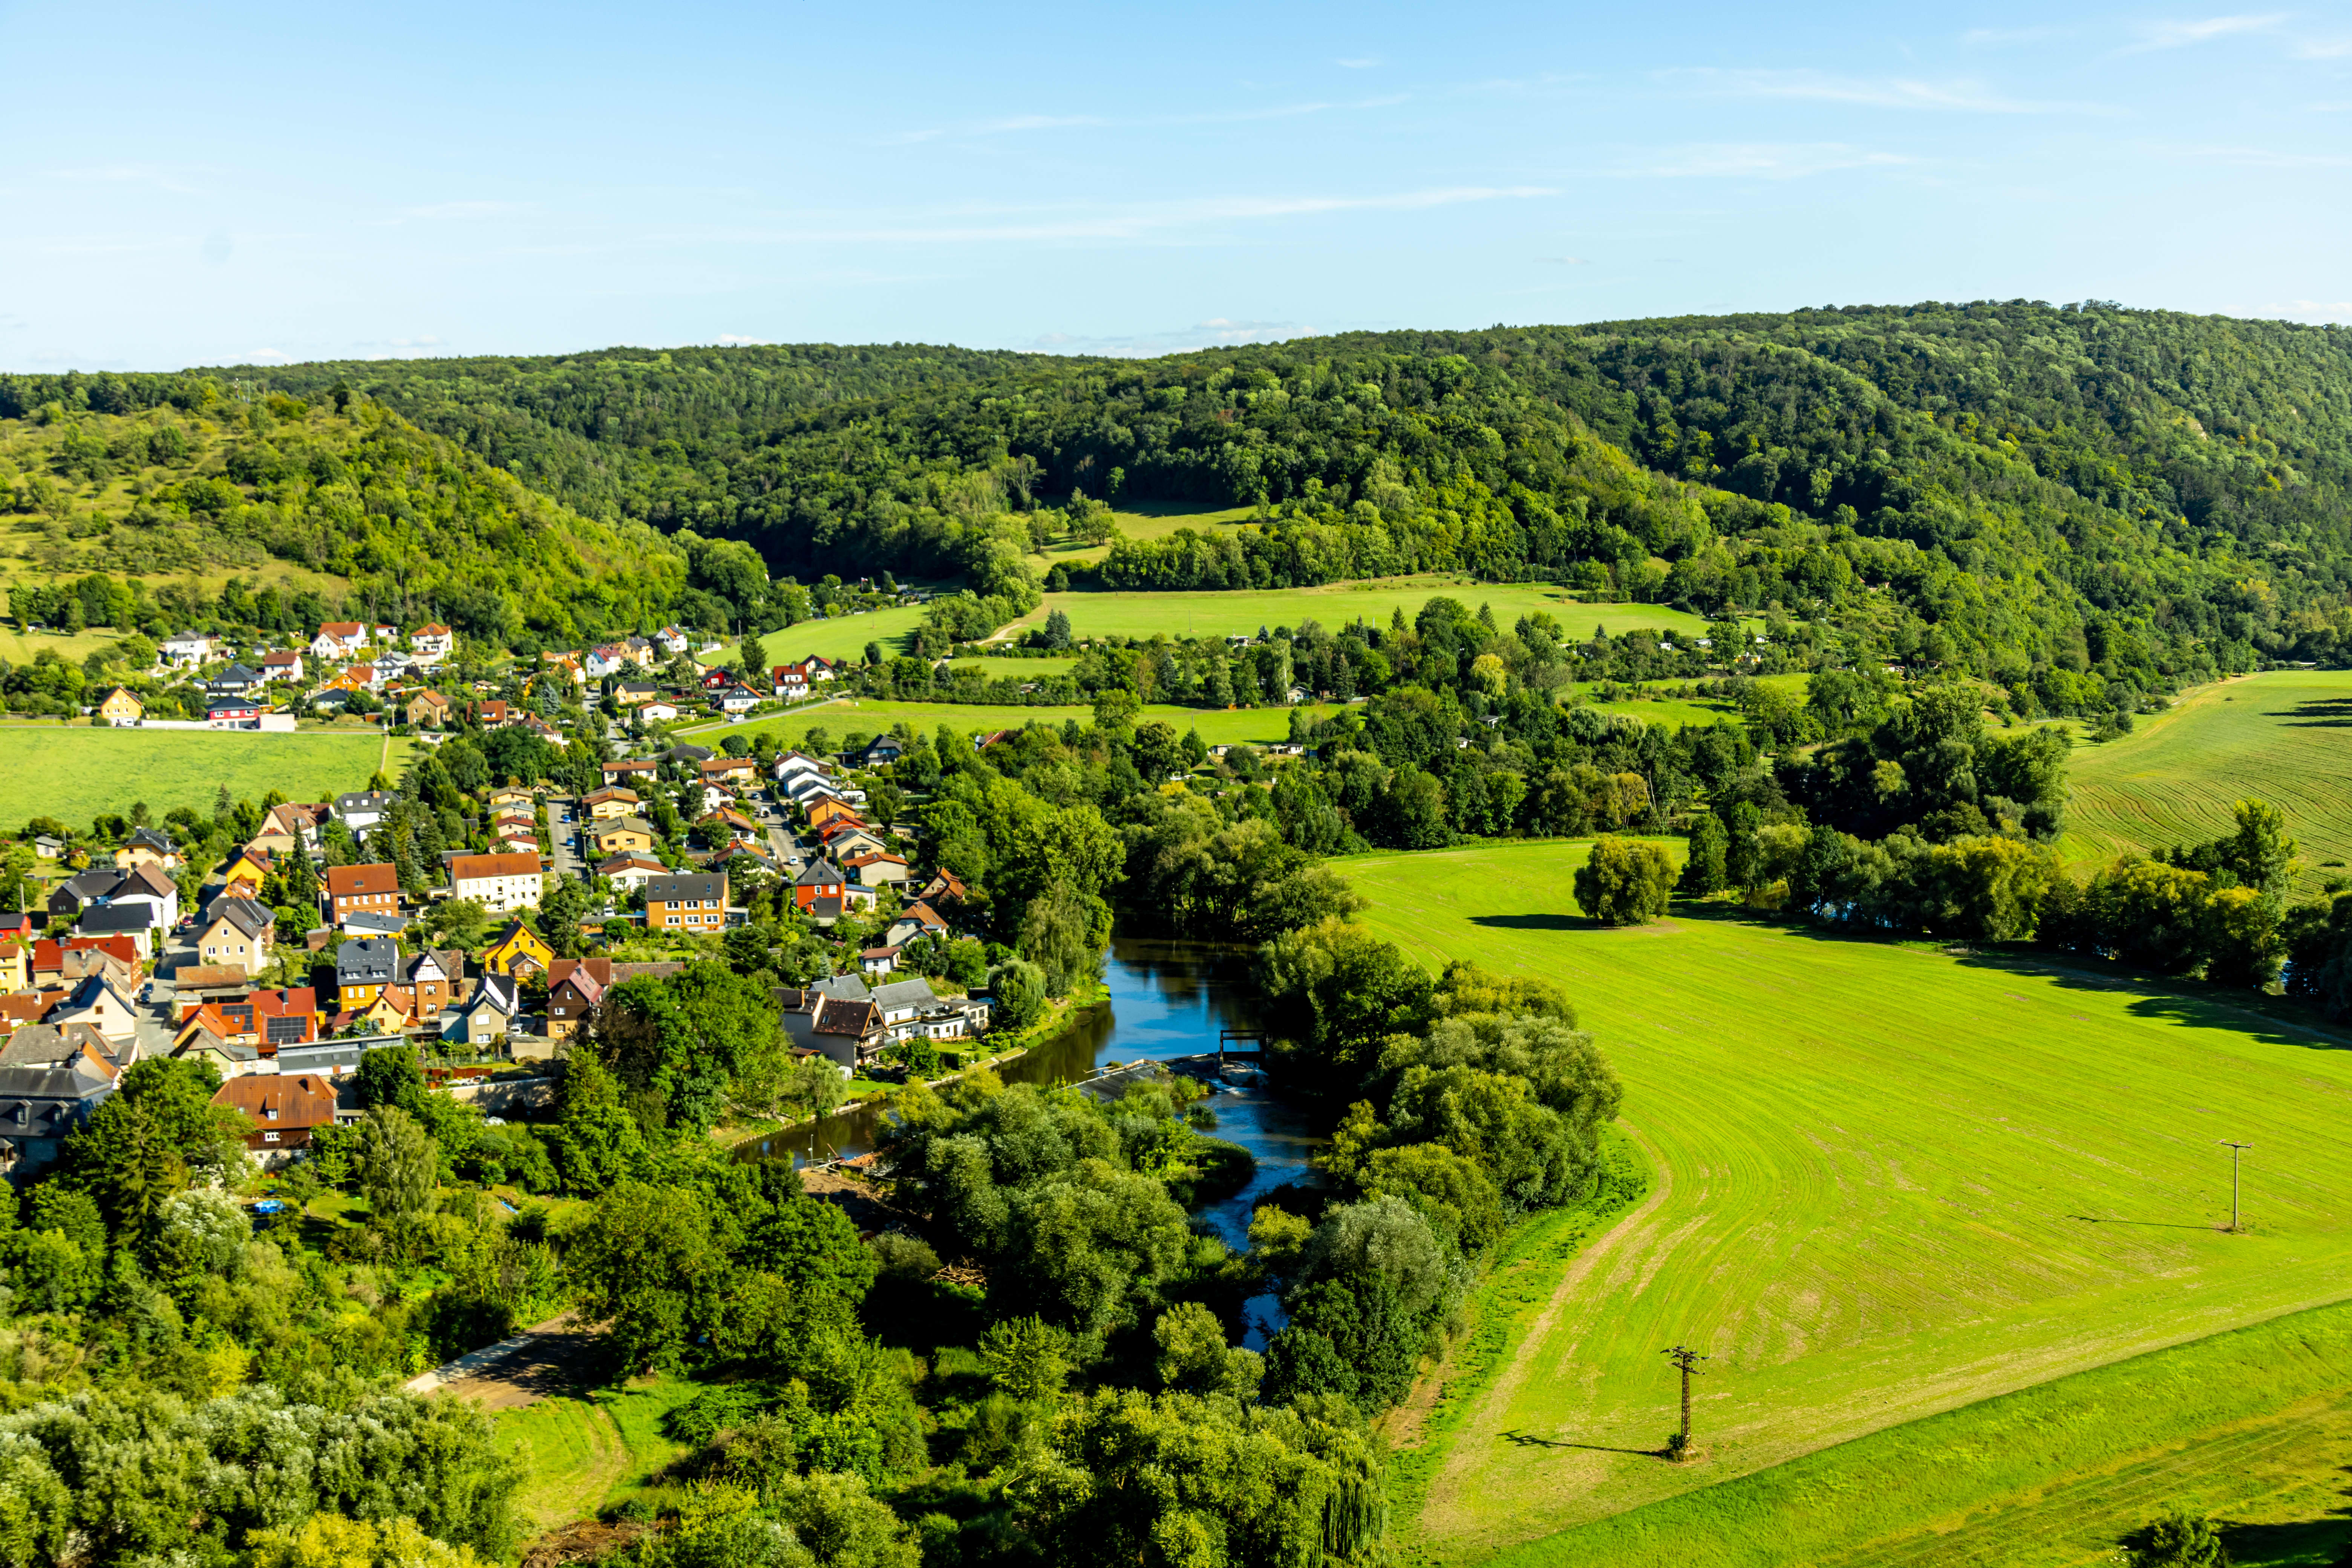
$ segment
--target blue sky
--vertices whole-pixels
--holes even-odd
[[[1928,299],[2092,297],[2201,311],[2352,322],[2352,10],[1695,5],[32,5],[0,3],[11,147],[0,174],[0,369],[115,368],[747,341],[911,341],[1129,354],[1354,328],[1462,327]]]

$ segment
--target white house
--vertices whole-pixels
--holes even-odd
[[[618,674],[632,663],[625,648],[616,645],[601,645],[588,650],[583,658],[584,673],[589,679],[599,679]]]
[[[636,710],[646,722],[666,722],[675,721],[681,711],[677,704],[666,700],[646,703]]]
[[[322,660],[340,662],[354,657],[367,643],[366,629],[362,624],[354,622],[322,623],[310,647],[310,654]]]
[[[302,653],[298,650],[278,650],[262,655],[261,670],[266,681],[299,683],[305,679],[306,668]]]
[[[410,649],[419,663],[430,668],[454,654],[455,637],[449,627],[436,623],[431,623],[418,628],[408,637]]]
[[[655,634],[654,642],[663,656],[667,657],[690,651],[694,645],[693,635],[672,624],[665,626]]]
[[[501,913],[539,905],[544,888],[544,876],[540,858],[535,851],[454,856],[449,865],[455,899],[478,900],[490,912]]]
[[[209,635],[192,631],[184,631],[163,640],[160,647],[161,663],[177,668],[201,666],[214,656],[216,642]]]
[[[383,821],[394,797],[390,792],[366,791],[342,794],[336,797],[332,813],[356,838]]]
[[[723,712],[730,714],[748,714],[760,701],[758,694],[747,687],[737,685],[723,689],[719,696],[719,706]]]

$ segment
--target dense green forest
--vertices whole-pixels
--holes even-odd
[[[1604,594],[1715,610],[1771,606],[1838,626],[1851,651],[2016,681],[2039,665],[2177,679],[2283,657],[2336,660],[2352,643],[2352,540],[2344,525],[2352,464],[2352,339],[2335,328],[2012,300],[1456,332],[1362,333],[1130,363],[887,345],[606,352],[553,358],[320,363],[259,372],[269,387],[314,402],[356,393],[502,467],[583,517],[751,543],[775,575],[965,574],[984,595],[1013,586],[1003,517],[1085,496],[1262,506],[1263,528],[1119,542],[1094,575],[1106,587],[1276,586],[1434,569],[1562,580]],[[0,417],[188,405],[229,373],[0,378]],[[772,607],[745,602],[736,615],[781,624]]]

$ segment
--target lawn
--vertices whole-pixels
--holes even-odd
[[[1482,604],[1491,605],[1498,625],[1507,628],[1522,615],[1540,609],[1553,615],[1568,636],[1584,638],[1597,624],[1614,634],[1641,626],[1699,634],[1705,627],[1703,618],[1659,605],[1580,604],[1570,592],[1548,584],[1500,584],[1435,575],[1286,590],[1174,592],[1118,592],[1048,594],[1038,609],[998,635],[1017,637],[1058,607],[1069,615],[1076,636],[1186,637],[1253,635],[1262,627],[1296,626],[1310,619],[1334,631],[1359,619],[1383,628],[1400,608],[1410,621],[1429,598],[1450,596],[1474,611]]]
[[[582,1397],[557,1396],[497,1415],[494,1424],[502,1447],[520,1462],[526,1479],[517,1498],[522,1511],[544,1531],[586,1516],[643,1487],[689,1450],[663,1435],[660,1422],[668,1412],[700,1392],[700,1385],[681,1378],[665,1376],[638,1380],[624,1388],[599,1390]]]
[[[354,731],[347,734],[110,729],[59,726],[0,727],[0,816],[15,826],[32,816],[49,815],[80,827],[100,813],[126,813],[134,802],[144,801],[157,818],[181,805],[208,815],[223,784],[233,798],[259,801],[274,787],[295,800],[317,800],[363,787],[386,752],[381,734]],[[413,742],[392,740],[387,775],[396,778]]]
[[[772,663],[793,662],[815,655],[830,659],[862,662],[867,642],[882,642],[887,656],[903,652],[903,638],[922,622],[925,605],[902,605],[855,615],[805,622],[761,635],[761,646]],[[737,644],[731,642],[719,650],[696,656],[702,665],[735,664]]]
[[[739,726],[720,722],[677,730],[676,735],[707,742],[738,728],[749,738],[765,729],[795,744],[811,726],[823,727],[835,746],[852,731],[873,736],[904,721],[927,736],[943,723],[967,734],[1002,729],[1019,729],[1034,721],[1057,727],[1069,719],[1091,724],[1092,708],[1074,706],[999,706],[845,699],[795,710],[788,718],[759,720]],[[1290,714],[1296,711],[1311,720],[1339,710],[1332,705],[1243,710],[1213,710],[1149,704],[1139,713],[1139,721],[1164,720],[1181,734],[1196,728],[1207,744],[1245,742],[1260,744],[1287,740]]]
[[[1950,956],[1929,946],[1854,942],[1688,909],[1656,925],[1605,931],[1577,918],[1567,889],[1586,847],[1555,843],[1356,858],[1340,868],[1372,902],[1369,923],[1433,965],[1454,955],[1560,982],[1626,1083],[1624,1121],[1657,1170],[1653,1198],[1589,1249],[1533,1320],[1517,1355],[1435,1443],[1428,1504],[1407,1531],[1432,1556],[1465,1562],[1990,1396],[2352,1295],[2352,1216],[2339,1198],[2352,1174],[2352,1038],[2314,1031],[2281,1003],[2247,1010],[2223,999],[2020,960]],[[1659,1350],[1682,1342],[1710,1354],[1696,1408],[1705,1459],[1675,1468],[1651,1456],[1672,1426],[1675,1386]],[[2226,1236],[2231,1177],[2220,1138],[2251,1139],[2248,1235]]]
[[[2078,746],[2071,760],[2072,795],[2062,850],[2070,857],[2102,860],[2123,849],[2167,847],[2216,837],[2231,829],[2231,806],[2236,799],[2256,795],[2280,807],[2303,847],[2305,889],[2315,891],[2327,862],[2352,861],[2352,671],[2275,671],[2197,689],[2182,698],[2169,713],[2139,719],[2134,733],[2103,744]]]

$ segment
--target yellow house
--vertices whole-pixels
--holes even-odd
[[[545,973],[554,958],[550,946],[524,923],[515,920],[503,929],[485,952],[482,962],[485,972],[518,977],[534,972]]]
[[[635,791],[617,786],[608,786],[593,792],[583,797],[583,803],[588,809],[592,819],[599,822],[625,817],[635,813],[640,803],[640,798]]]
[[[406,704],[405,718],[412,728],[440,727],[449,717],[451,707],[447,700],[436,691],[428,689],[416,695]]]
[[[269,858],[266,851],[248,846],[231,863],[224,879],[224,890],[226,894],[257,900],[262,883],[269,869]]]
[[[28,989],[30,985],[30,953],[27,944],[16,942],[0,942],[0,992],[15,992]]]
[[[515,786],[505,786],[492,792],[488,798],[488,804],[492,808],[510,805],[519,805],[526,811],[535,811],[536,802],[534,795],[529,790]]]
[[[96,706],[96,716],[102,724],[109,725],[137,723],[143,718],[143,704],[138,697],[126,688],[117,686],[110,689]]]
[[[640,818],[625,817],[595,828],[590,837],[599,854],[605,857],[625,853],[650,853],[655,846],[655,835],[649,825]]]

